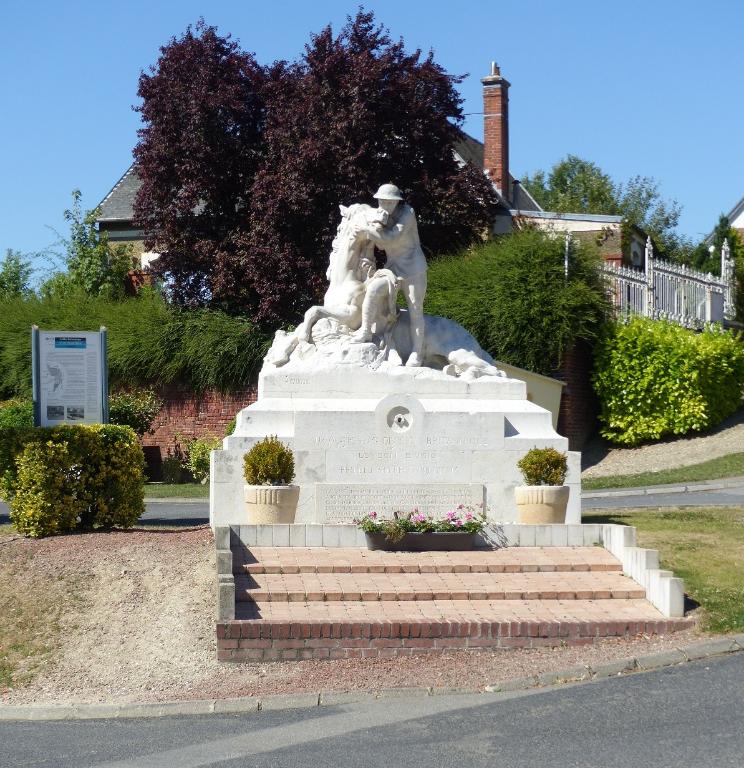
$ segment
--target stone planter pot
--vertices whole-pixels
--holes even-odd
[[[516,486],[515,493],[519,524],[564,524],[570,488],[565,486]]]
[[[475,545],[476,533],[462,532],[446,532],[408,533],[404,535],[403,539],[395,542],[390,541],[384,533],[365,533],[367,547],[371,550],[420,552],[425,551],[457,551],[472,550]]]
[[[290,524],[294,522],[300,489],[297,485],[274,486],[258,486],[245,484],[244,488],[246,509],[249,524]]]

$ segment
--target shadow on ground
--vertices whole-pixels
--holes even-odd
[[[599,463],[613,450],[630,450],[652,444],[673,444],[680,440],[687,440],[712,436],[719,434],[727,430],[744,424],[744,406],[718,425],[704,432],[689,433],[683,436],[674,436],[652,443],[644,443],[632,448],[624,448],[609,442],[596,433],[581,450],[581,467],[583,471]]]

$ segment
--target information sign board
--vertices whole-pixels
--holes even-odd
[[[103,423],[108,422],[107,388],[106,331],[104,327],[99,332],[53,331],[43,331],[34,326],[32,334],[34,409],[34,420],[36,426],[54,426],[62,424],[80,424]]]

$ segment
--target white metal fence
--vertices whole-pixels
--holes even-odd
[[[605,263],[601,270],[608,279],[611,294],[618,316],[636,314],[657,319],[666,319],[689,328],[699,328],[710,322],[721,322],[734,317],[734,292],[733,265],[728,244],[724,243],[721,254],[721,277],[703,273],[685,266],[654,258],[652,245],[649,237],[646,244],[644,259],[644,271]]]

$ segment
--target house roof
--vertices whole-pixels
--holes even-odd
[[[136,172],[133,163],[117,182],[111,190],[99,204],[100,212],[97,222],[128,222],[134,218],[134,202],[136,194],[141,185],[141,181]]]
[[[483,143],[461,131],[459,141],[455,143],[454,148],[455,153],[464,162],[468,163],[481,170],[484,166],[484,147]],[[514,176],[510,172],[510,179],[512,183],[512,193],[514,198],[511,202],[513,207],[523,211],[541,211],[541,208],[531,195],[522,185],[518,183]]]
[[[744,212],[744,196],[734,207],[729,213],[727,217],[730,223],[732,222],[740,215]]]
[[[736,219],[744,212],[744,196],[731,210],[727,215],[727,217],[730,227]],[[712,243],[714,238],[715,230],[714,228],[704,239],[704,243]]]
[[[595,222],[601,224],[618,224],[622,222],[623,217],[618,215],[607,215],[583,213],[562,213],[537,210],[512,209],[510,212],[513,216],[523,214],[529,217],[556,220]]]

